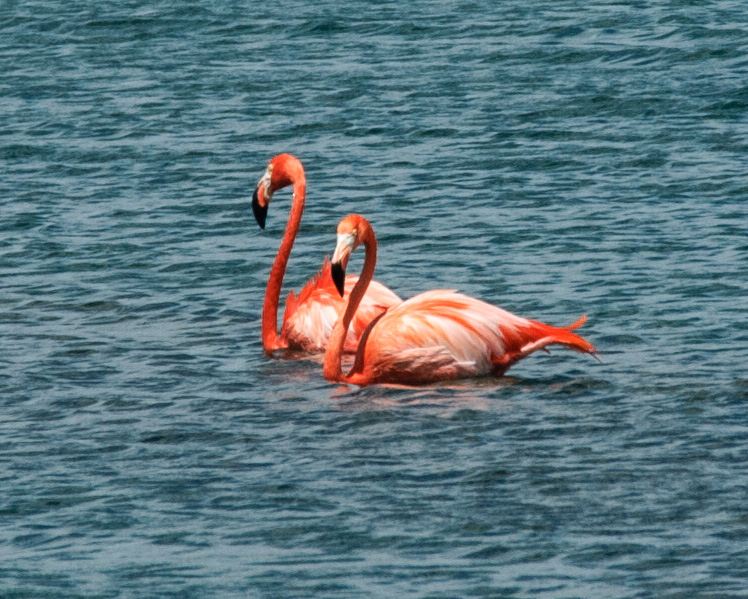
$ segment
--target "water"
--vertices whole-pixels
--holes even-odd
[[[748,434],[747,321],[748,5],[742,2],[317,2],[284,1],[263,7],[251,2],[5,2],[0,5],[0,334],[0,596],[17,598],[308,597],[729,598],[748,595]],[[309,200],[285,285],[298,290],[334,248],[337,220],[353,210],[370,217],[381,241],[377,278],[405,297],[430,288],[455,288],[523,315],[562,326],[588,313],[582,333],[602,351],[603,363],[562,350],[530,357],[501,379],[418,388],[351,388],[325,383],[318,361],[270,359],[261,352],[259,313],[268,270],[283,231],[290,193],[278,192],[263,233],[251,217],[250,194],[270,157],[284,150],[300,156],[307,169]]]

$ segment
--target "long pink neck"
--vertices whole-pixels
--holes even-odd
[[[302,170],[301,174],[295,173],[291,181],[293,185],[293,201],[283,238],[271,269],[264,300],[262,316],[262,340],[265,351],[269,352],[287,347],[287,342],[278,335],[277,314],[282,284],[288,261],[301,221],[305,200],[306,181]]]
[[[344,313],[338,320],[333,328],[326,352],[323,367],[323,375],[327,380],[335,382],[344,382],[349,378],[342,372],[342,357],[348,329],[357,309],[365,294],[369,284],[373,278],[376,263],[377,243],[373,230],[367,225],[362,234],[365,251],[365,259],[361,274],[349,296]]]

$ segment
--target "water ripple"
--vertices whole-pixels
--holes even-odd
[[[184,597],[735,597],[744,592],[746,516],[746,336],[745,82],[744,5],[736,2],[598,3],[429,3],[229,5],[127,2],[0,4],[2,219],[0,223],[0,328],[4,342],[0,365],[0,480],[3,484],[0,574],[7,596],[51,597]],[[377,277],[406,297],[430,288],[456,288],[526,316],[564,326],[586,312],[584,334],[601,349],[602,364],[561,350],[527,359],[500,380],[469,380],[418,388],[330,386],[321,378],[320,358],[265,357],[258,335],[264,284],[283,230],[290,193],[278,191],[265,231],[257,230],[249,207],[251,191],[270,156],[283,150],[300,155],[308,174],[308,205],[284,283],[298,290],[333,249],[335,223],[348,211],[368,215],[380,239]]]

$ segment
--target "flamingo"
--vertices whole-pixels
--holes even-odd
[[[263,304],[261,333],[264,350],[269,353],[279,349],[294,349],[311,352],[324,350],[335,322],[345,306],[345,301],[339,295],[331,277],[331,267],[328,259],[324,260],[321,270],[304,286],[298,296],[292,290],[287,297],[280,336],[277,331],[277,315],[282,283],[290,253],[299,228],[305,202],[306,182],[304,170],[300,161],[290,154],[280,154],[271,159],[253,194],[252,206],[254,215],[260,227],[264,229],[269,205],[274,192],[289,185],[293,185],[293,202],[283,238],[271,269]],[[385,286],[376,282],[372,282],[353,321],[353,325],[345,340],[344,351],[355,351],[361,334],[372,320],[391,306],[401,302],[400,298]],[[344,285],[349,293],[359,277],[346,277]]]
[[[374,319],[361,337],[352,368],[348,374],[343,374],[341,360],[347,331],[375,269],[377,242],[371,225],[363,216],[352,214],[342,220],[337,228],[338,240],[332,260],[331,275],[341,295],[349,255],[363,242],[365,249],[365,259],[360,278],[349,294],[345,309],[334,326],[324,358],[323,375],[328,381],[350,383],[362,386],[378,383],[419,384],[461,378],[489,375],[500,376],[519,360],[551,344],[560,344],[580,352],[596,355],[596,349],[588,342],[571,331],[585,323],[585,315],[568,327],[559,328],[517,316],[500,308],[452,290],[433,290],[422,293],[391,308]]]

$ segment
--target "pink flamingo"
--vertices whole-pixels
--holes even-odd
[[[262,315],[262,339],[264,350],[269,353],[279,349],[294,349],[306,351],[324,351],[334,324],[345,305],[345,301],[341,298],[331,277],[330,263],[326,258],[321,269],[303,288],[298,296],[292,291],[288,294],[280,335],[277,331],[277,314],[283,278],[294,241],[298,232],[305,202],[306,182],[303,166],[297,158],[289,154],[280,154],[271,159],[263,176],[257,184],[252,201],[253,212],[260,227],[264,229],[268,208],[274,192],[289,185],[293,185],[293,202],[283,238],[271,270],[264,299]],[[355,351],[360,336],[371,321],[391,306],[401,302],[400,298],[386,287],[373,281],[366,294],[360,299],[361,305],[353,320],[353,325],[345,340],[344,351]],[[350,292],[359,277],[346,277],[344,287]]]
[[[373,229],[366,219],[358,215],[348,215],[338,225],[338,243],[332,259],[331,275],[342,295],[347,261],[353,250],[363,242],[365,249],[365,260],[360,278],[349,295],[345,310],[334,326],[324,358],[323,374],[329,381],[350,383],[362,386],[379,383],[419,384],[445,380],[486,375],[500,376],[519,360],[550,344],[559,344],[584,353],[596,354],[595,347],[571,331],[584,323],[584,316],[568,327],[559,328],[517,316],[495,306],[450,290],[434,290],[423,293],[392,307],[374,319],[361,337],[352,368],[347,375],[343,375],[341,360],[347,331],[374,272],[377,244]]]

